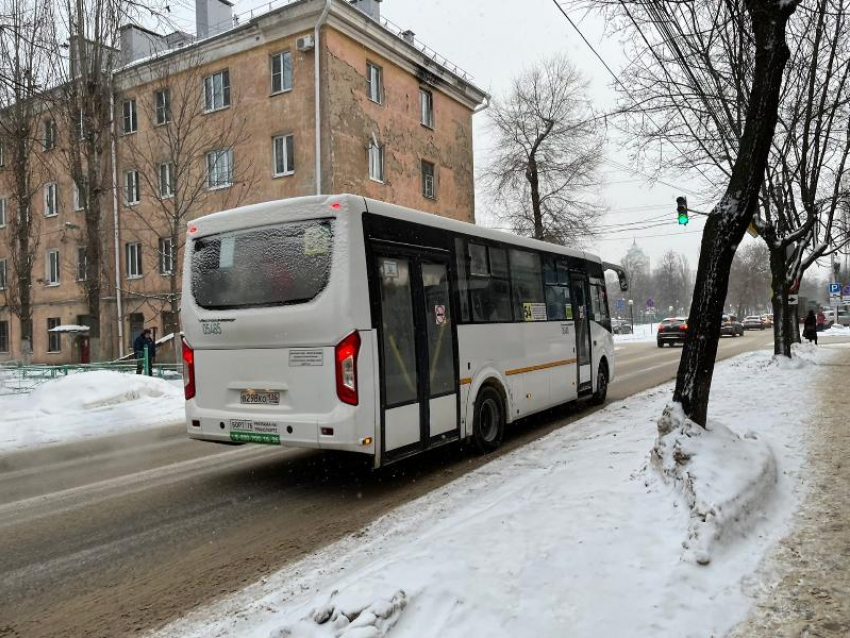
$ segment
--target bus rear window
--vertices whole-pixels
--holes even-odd
[[[330,220],[310,220],[206,237],[195,240],[192,261],[192,293],[199,306],[209,309],[227,309],[305,303],[315,298],[326,286],[329,278],[332,255],[332,225]]]

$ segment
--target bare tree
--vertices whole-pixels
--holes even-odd
[[[703,2],[681,2],[674,0],[619,2],[598,1],[632,31],[638,44],[630,56],[635,70],[628,79],[628,98],[645,123],[644,131],[656,131],[642,139],[661,142],[666,155],[657,163],[659,168],[674,165],[691,172],[714,170],[717,181],[726,185],[704,228],[696,280],[688,323],[689,328],[679,367],[674,397],[691,420],[705,426],[722,316],[733,256],[756,212],[778,116],[781,89],[790,52],[786,40],[787,23],[799,4],[799,0],[707,0]],[[738,96],[733,100],[712,100],[713,96],[732,91]]]
[[[51,81],[51,68],[48,62],[47,50],[49,37],[47,30],[52,20],[51,3],[47,0],[2,0],[0,12],[4,19],[0,27],[0,142],[4,159],[9,165],[11,176],[10,183],[11,205],[5,213],[9,216],[6,246],[11,267],[6,278],[5,298],[10,310],[19,320],[22,339],[32,340],[32,326],[33,306],[32,291],[33,269],[39,242],[39,218],[32,215],[31,207],[33,198],[42,185],[42,168],[35,150],[42,143],[39,128],[43,106],[40,96]]]
[[[510,222],[518,233],[559,244],[594,235],[593,223],[604,211],[597,201],[588,201],[588,192],[599,183],[597,172],[602,157],[603,139],[599,118],[595,117],[586,93],[587,81],[565,56],[557,56],[529,69],[514,80],[511,90],[500,100],[495,100],[488,113],[495,135],[493,156],[485,172],[485,179],[492,186],[501,217]]]
[[[680,312],[680,308],[688,303],[690,294],[690,274],[687,259],[677,251],[667,250],[653,272],[653,297],[658,308],[666,313],[671,306],[676,314]]]
[[[739,317],[751,314],[762,314],[771,296],[771,282],[769,252],[767,245],[763,242],[752,242],[740,248],[736,253],[730,273],[730,283],[727,298],[727,303],[732,305]]]
[[[202,95],[203,80],[205,73],[200,54],[183,54],[179,56],[166,55],[139,69],[139,81],[156,78],[144,95],[138,98],[141,110],[155,126],[144,132],[123,139],[126,149],[139,173],[142,188],[152,196],[146,199],[152,205],[145,207],[126,207],[136,222],[147,231],[143,234],[153,241],[152,248],[161,260],[162,271],[169,274],[169,290],[159,298],[165,302],[172,317],[177,317],[180,305],[181,280],[178,256],[182,254],[187,222],[197,216],[210,201],[225,208],[238,205],[245,200],[258,176],[248,151],[252,141],[247,129],[247,121],[234,109],[228,109],[212,116],[206,113]],[[233,163],[228,188],[221,189],[210,183],[209,157],[211,152],[227,151],[240,160]],[[239,98],[234,89],[232,100],[237,103]]]

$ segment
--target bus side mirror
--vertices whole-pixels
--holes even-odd
[[[618,278],[620,289],[625,292],[629,290],[629,286],[628,279],[624,270],[621,266],[614,264],[605,262],[602,264],[604,270],[610,270],[616,273]]]

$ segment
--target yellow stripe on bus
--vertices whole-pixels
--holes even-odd
[[[574,364],[578,361],[575,359],[570,359],[568,360],[563,360],[532,366],[507,370],[504,373],[509,376],[547,369]]]

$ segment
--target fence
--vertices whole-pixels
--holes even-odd
[[[0,365],[0,396],[14,394],[26,394],[42,383],[73,374],[103,370],[129,374],[136,374],[137,366],[135,361],[123,363],[112,362],[88,364],[44,365]],[[168,380],[180,379],[182,375],[182,366],[177,364],[154,364],[152,376]]]

